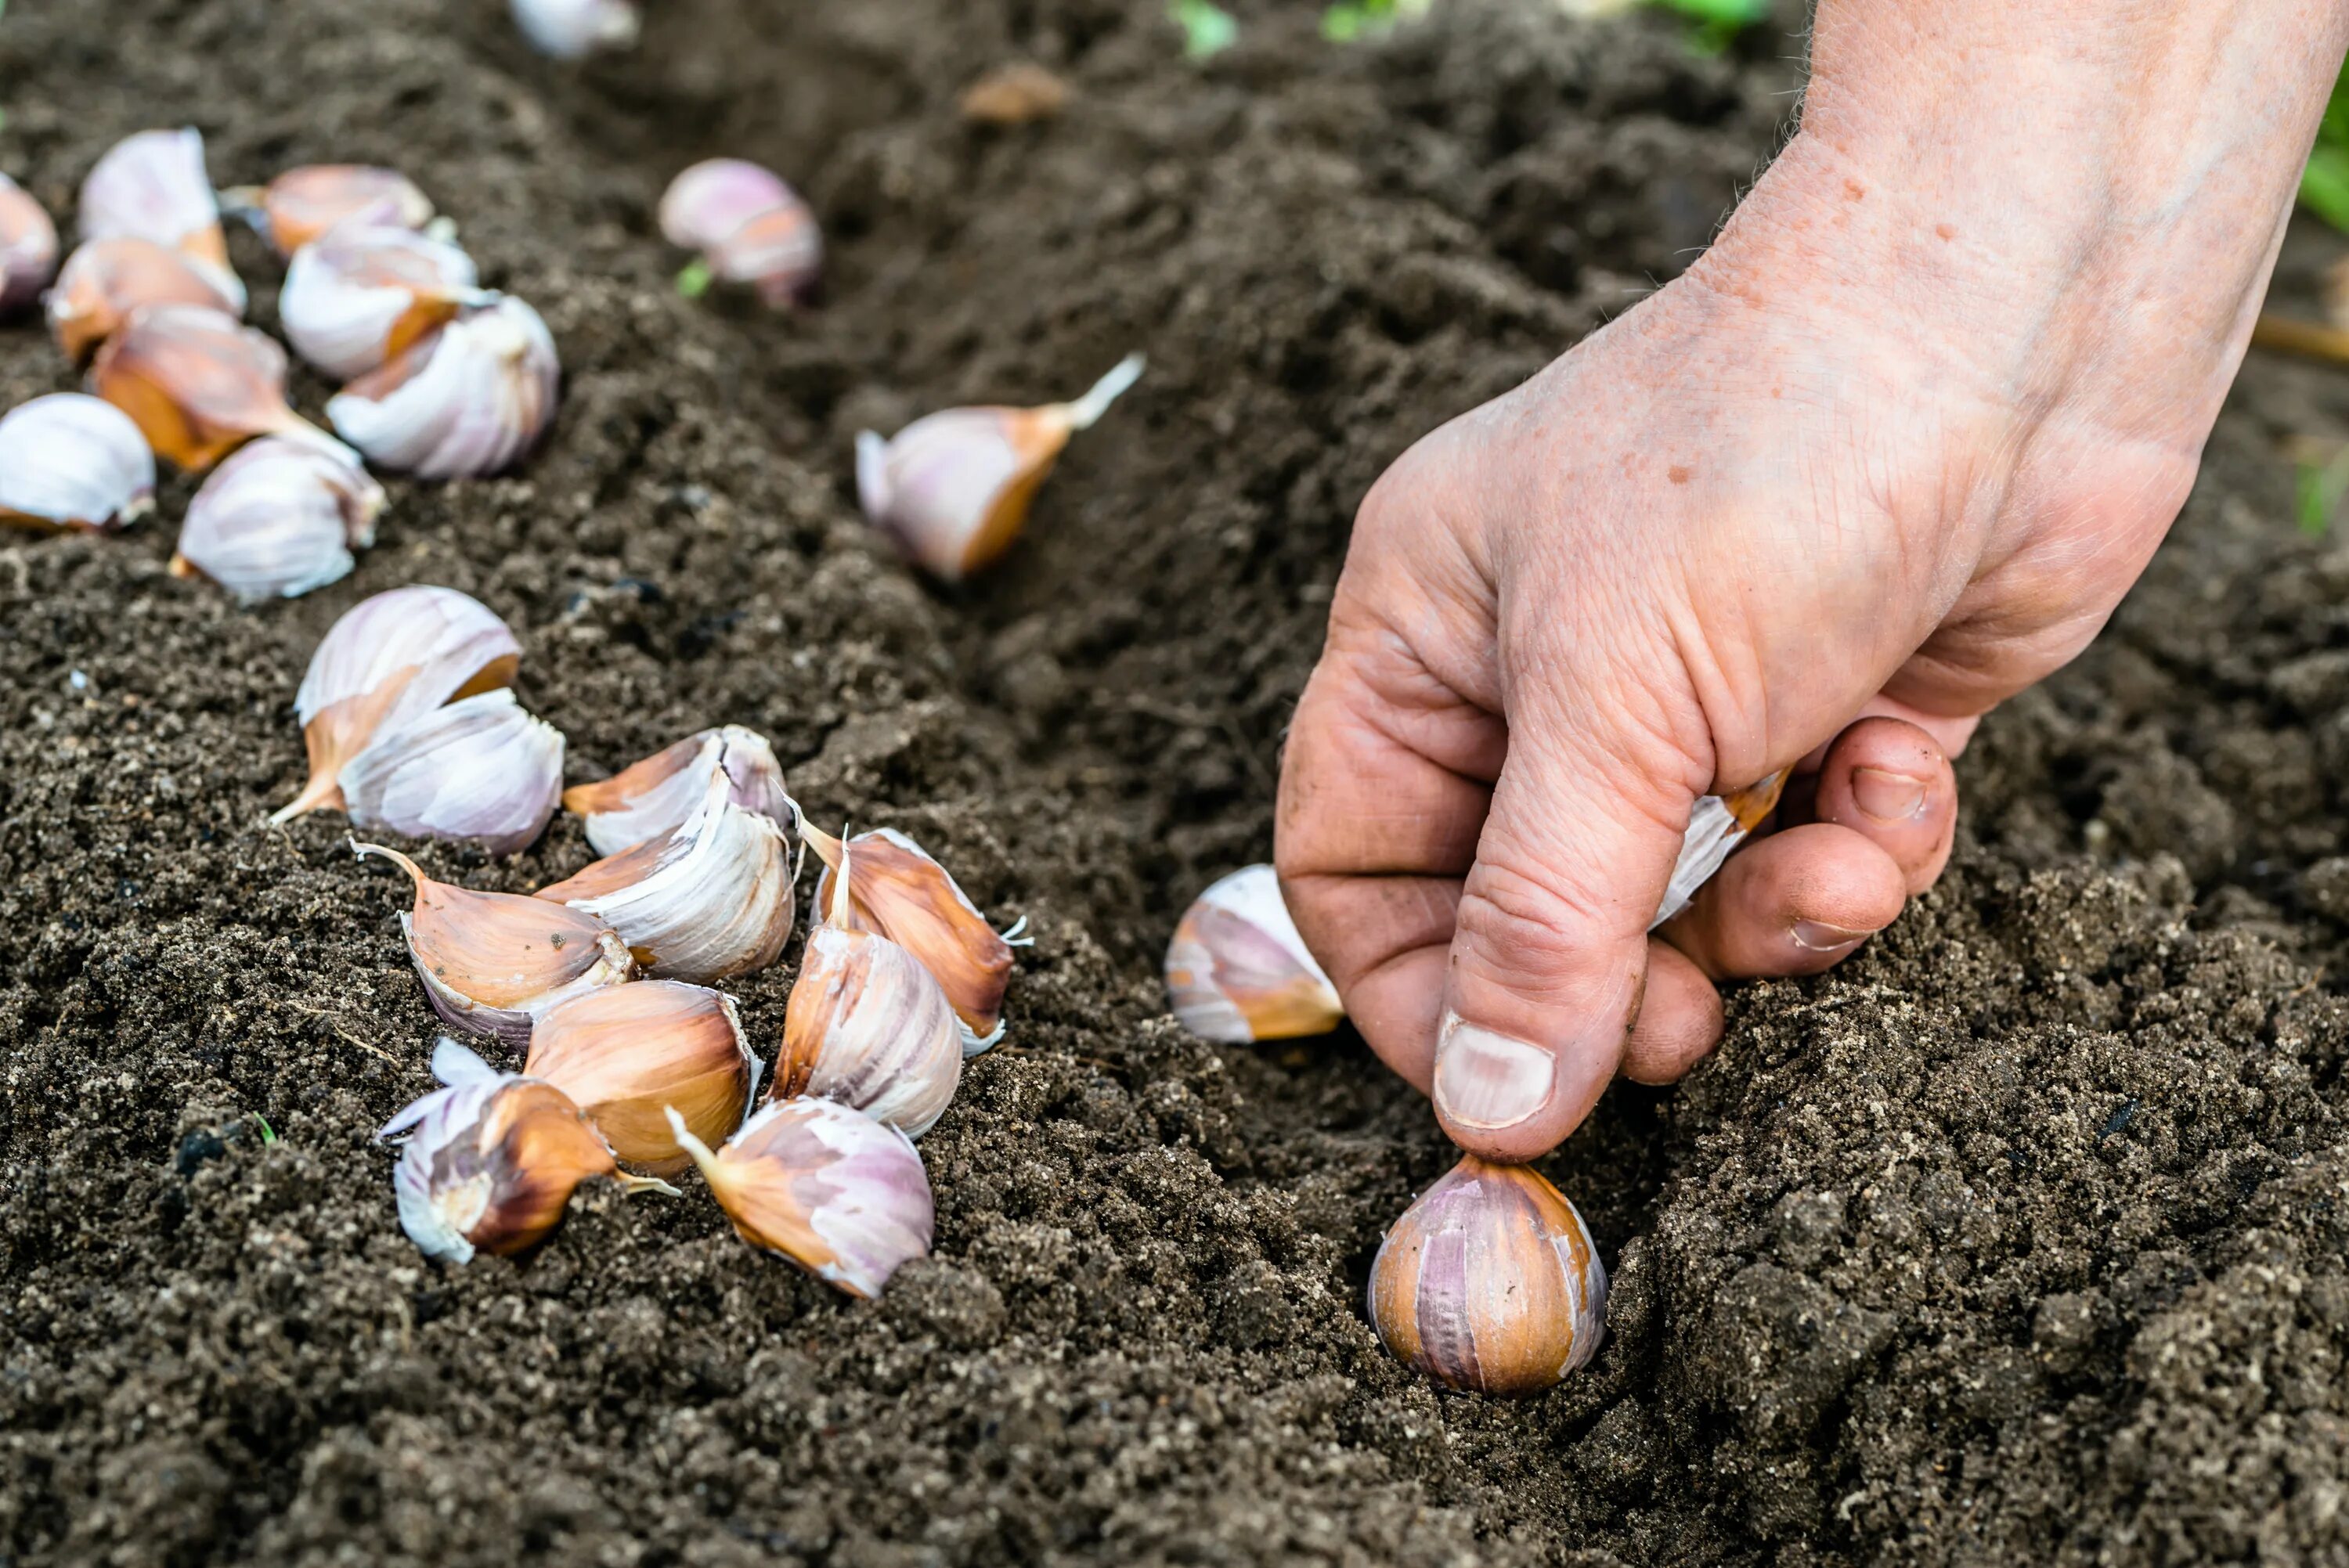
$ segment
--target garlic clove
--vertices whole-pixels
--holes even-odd
[[[1791,770],[1785,769],[1749,788],[1722,796],[1706,796],[1697,800],[1663,901],[1650,926],[1651,930],[1684,910],[1701,887],[1719,870],[1733,851],[1774,811]]]
[[[1452,1387],[1500,1396],[1543,1391],[1591,1359],[1603,1337],[1607,1274],[1580,1215],[1554,1186],[1529,1167],[1492,1164],[1470,1155],[1424,1192],[1390,1230],[1373,1264],[1369,1289],[1369,1313],[1383,1344],[1394,1356]]]
[[[773,819],[789,832],[797,829],[799,810],[786,791],[780,765],[768,741],[754,732],[736,725],[700,731],[596,783],[573,787],[563,795],[564,808],[584,818],[588,840],[600,855],[613,856],[647,841],[665,839],[698,809],[714,775],[722,772],[731,782],[731,798],[737,805]]]
[[[823,235],[812,211],[781,179],[760,165],[736,159],[714,159],[692,165],[676,177],[661,199],[658,216],[663,235],[672,245],[698,253],[708,275],[720,281],[754,286],[766,304],[780,307],[806,300],[822,273]]]
[[[264,186],[240,188],[220,193],[221,203],[253,224],[282,256],[291,258],[301,249],[343,225],[360,224],[421,232],[436,218],[433,203],[407,176],[393,169],[365,165],[330,164],[298,167],[282,173]]]
[[[295,597],[337,580],[353,570],[355,551],[372,545],[375,521],[385,505],[385,492],[364,470],[314,445],[268,436],[241,448],[212,472],[189,505],[171,568],[175,575],[207,577],[247,603],[275,597]]]
[[[416,895],[413,909],[400,917],[412,958],[435,1013],[463,1033],[489,1036],[520,1046],[530,1038],[535,1019],[574,997],[625,984],[635,977],[634,961],[616,934],[594,916],[520,895],[476,892],[432,880],[407,856],[385,847],[354,842],[355,853],[387,858],[412,878]]]
[[[559,730],[523,710],[510,689],[500,688],[459,700],[378,735],[373,743],[343,768],[336,780],[353,826],[431,839],[478,839],[492,856],[516,852],[538,839],[559,799],[564,741]]]
[[[357,457],[294,413],[285,401],[286,356],[272,339],[215,309],[186,304],[157,304],[136,307],[99,351],[89,375],[90,389],[132,416],[157,453],[188,471],[202,471],[254,436],[277,434],[315,443],[357,464]]]
[[[557,59],[573,60],[595,53],[629,47],[637,40],[641,24],[636,7],[627,0],[511,0],[512,15],[526,39],[540,53]]]
[[[961,1070],[963,1029],[938,983],[911,953],[882,934],[859,927],[847,889],[857,885],[864,848],[848,851],[849,872],[835,885],[821,923],[810,934],[789,1002],[771,1099],[810,1095],[840,1101],[917,1138],[934,1125],[954,1096]]]
[[[786,830],[771,817],[735,803],[730,780],[721,772],[711,778],[694,813],[667,838],[642,842],[535,893],[538,899],[567,903],[605,921],[621,934],[650,975],[705,984],[763,968],[778,957],[792,928],[793,866],[786,849]]]
[[[1232,1044],[1322,1034],[1337,1027],[1344,1010],[1331,982],[1306,947],[1288,911],[1273,867],[1258,863],[1221,878],[1201,893],[1179,921],[1164,965],[1172,1009],[1184,1028],[1203,1038]]]
[[[310,810],[339,807],[343,802],[337,779],[344,766],[366,749],[377,734],[396,729],[448,702],[505,686],[517,671],[521,649],[512,632],[488,607],[453,589],[416,585],[372,595],[337,619],[314,653],[295,701],[310,760],[311,775],[301,795],[269,819],[274,824]]]
[[[837,870],[850,849],[854,850],[851,892],[859,920],[911,954],[937,981],[961,1025],[964,1056],[976,1055],[997,1044],[1003,1035],[1002,1004],[1014,962],[1013,944],[988,923],[944,867],[905,834],[886,828],[862,834],[845,842],[803,823],[802,835],[826,866],[815,891],[816,908],[823,909]]]
[[[934,1200],[919,1154],[904,1133],[833,1100],[802,1099],[768,1102],[714,1153],[672,1110],[671,1126],[738,1232],[750,1244],[781,1255],[854,1296],[874,1298],[903,1263],[928,1254],[935,1233]]]
[[[70,394],[49,394],[30,400],[0,418],[0,524],[47,530],[108,530],[125,526],[152,510],[156,476],[153,456],[136,423],[112,405],[91,396]]]
[[[601,989],[573,998],[540,1015],[533,1031],[525,1073],[561,1088],[583,1109],[622,1161],[666,1176],[692,1163],[669,1125],[666,1108],[677,1107],[692,1134],[707,1142],[722,1141],[741,1124],[756,1088],[760,1067],[744,1037],[734,1001],[720,992],[674,981],[651,980]]]
[[[868,430],[857,438],[857,482],[861,503],[868,518],[914,562],[944,582],[954,583],[999,559],[1018,536],[1035,492],[1073,433],[1091,427],[1141,375],[1145,362],[1139,354],[1127,356],[1077,401],[1032,408],[987,407],[949,409],[920,418],[886,440]]]
[[[238,307],[212,278],[181,253],[148,240],[126,236],[84,243],[70,255],[46,299],[47,320],[62,351],[77,364],[82,363],[119,329],[131,312],[141,305],[171,304],[202,306],[233,315]]]
[[[135,134],[116,144],[95,164],[80,189],[78,211],[80,235],[85,242],[128,237],[146,240],[182,253],[209,275],[231,302],[231,314],[241,314],[246,302],[245,289],[231,266],[215,194],[205,167],[202,137],[192,128],[177,130],[151,130]]]
[[[382,466],[429,479],[492,474],[513,466],[533,445],[554,418],[561,376],[555,344],[537,313],[519,299],[501,295],[492,303],[471,307],[379,367],[357,377],[326,405],[329,420],[343,437]]]
[[[446,1039],[435,1053],[434,1067],[446,1086],[411,1104],[378,1136],[406,1136],[394,1182],[402,1229],[426,1255],[463,1264],[480,1252],[512,1255],[540,1243],[559,1224],[576,1185],[592,1176],[612,1179],[628,1191],[654,1191],[678,1195],[667,1182],[619,1172],[612,1152],[575,1104],[551,1084],[497,1072]]]
[[[38,201],[5,174],[0,174],[0,317],[30,304],[38,297],[56,272],[60,242],[54,223]]]
[[[481,289],[472,260],[456,246],[396,226],[345,226],[294,253],[279,300],[280,321],[292,346],[305,360],[329,375],[347,379],[375,369],[443,325],[466,306],[488,304],[498,297]]]

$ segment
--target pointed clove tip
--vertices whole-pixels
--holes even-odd
[[[709,1146],[691,1131],[682,1115],[672,1106],[664,1106],[664,1113],[680,1146],[693,1160],[707,1180],[711,1178],[716,1157]]]

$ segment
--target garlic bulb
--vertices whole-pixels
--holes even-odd
[[[815,893],[816,908],[825,908],[828,892],[843,858],[854,850],[850,888],[857,921],[906,950],[935,977],[958,1017],[965,1056],[979,1054],[1003,1037],[1002,1006],[1014,960],[1012,936],[997,933],[944,868],[905,834],[887,828],[862,834],[845,842],[806,824],[802,835],[826,865]]]
[[[402,1229],[426,1255],[464,1264],[479,1252],[512,1255],[538,1243],[560,1223],[573,1191],[589,1176],[610,1178],[628,1191],[652,1191],[678,1195],[666,1181],[620,1172],[609,1150],[577,1106],[551,1084],[497,1072],[456,1042],[443,1039],[432,1060],[444,1087],[417,1100],[379,1131],[378,1138],[406,1137],[394,1180]]]
[[[612,856],[645,841],[666,838],[698,809],[714,776],[721,773],[730,781],[732,800],[742,808],[770,817],[789,831],[797,829],[799,810],[786,791],[780,765],[767,740],[739,725],[699,731],[599,782],[573,787],[562,797],[564,808],[585,819],[587,839],[600,855]]]
[[[221,193],[221,201],[232,211],[252,222],[281,256],[289,257],[338,227],[352,224],[423,231],[436,217],[433,203],[409,178],[395,170],[366,165],[333,164],[298,167],[284,172],[264,186],[239,188]]]
[[[337,777],[350,820],[357,827],[433,839],[478,839],[492,856],[517,852],[537,839],[554,810],[560,794],[564,741],[559,731],[522,709],[511,690],[501,688],[458,700],[379,734]]]
[[[354,552],[372,545],[375,521],[385,505],[385,492],[364,470],[312,444],[269,436],[242,447],[212,473],[189,505],[171,566],[174,575],[207,577],[245,602],[299,595],[344,577],[354,568]]]
[[[1782,771],[1754,786],[1723,796],[1705,796],[1695,804],[1665,897],[1650,926],[1651,930],[1682,911],[1703,884],[1719,870],[1730,854],[1775,810],[1791,769]]]
[[[202,306],[231,315],[237,307],[212,278],[181,253],[140,238],[120,237],[84,243],[68,259],[46,299],[47,320],[62,351],[78,365],[118,331],[132,311],[142,305],[172,304]]]
[[[152,510],[156,476],[152,454],[136,423],[111,404],[80,394],[51,394],[31,399],[0,418],[0,523],[47,530],[103,530],[125,526]]]
[[[353,842],[355,853],[387,858],[412,878],[416,895],[413,909],[400,917],[414,964],[434,1011],[453,1028],[520,1045],[529,1040],[535,1019],[571,999],[632,980],[634,961],[616,934],[593,916],[521,895],[476,892],[432,880],[406,855],[384,847]]]
[[[1328,1033],[1343,1018],[1343,1008],[1331,982],[1306,947],[1285,905],[1273,867],[1258,863],[1219,879],[1200,894],[1179,921],[1164,961],[1164,975],[1174,1016],[1186,1030],[1203,1038],[1235,1044]]]
[[[5,174],[0,174],[0,317],[8,315],[35,302],[55,272],[60,245],[54,223],[39,203]]]
[[[202,471],[255,435],[279,434],[317,444],[357,463],[357,457],[295,414],[285,401],[286,357],[274,341],[218,310],[191,304],[161,304],[135,308],[99,351],[88,378],[91,390],[132,416],[157,453],[188,471]]]
[[[143,239],[182,253],[210,275],[231,304],[232,314],[242,314],[246,293],[230,263],[215,194],[205,167],[202,136],[191,128],[176,131],[152,130],[134,134],[112,147],[91,170],[79,191],[79,232],[84,242],[126,237]]]
[[[779,955],[792,928],[793,872],[784,829],[770,817],[734,803],[730,780],[721,773],[710,779],[695,813],[667,839],[649,841],[591,864],[575,876],[537,892],[536,898],[566,903],[612,924],[651,975],[705,984],[766,967]]]
[[[526,38],[538,52],[557,59],[575,60],[594,53],[625,48],[636,43],[641,27],[636,7],[628,0],[511,0],[512,15]]]
[[[937,1121],[957,1087],[963,1057],[961,1026],[936,980],[905,947],[859,925],[847,891],[836,885],[819,924],[810,934],[787,1006],[783,1039],[771,1099],[810,1095],[842,1101],[917,1139]],[[846,885],[855,886],[863,850],[849,851]]]
[[[754,286],[766,304],[780,307],[805,300],[821,275],[823,236],[812,210],[781,178],[757,164],[736,159],[715,159],[694,164],[675,178],[660,201],[658,218],[663,235],[672,245],[698,253],[707,275],[719,281]]]
[[[1399,1358],[1453,1387],[1501,1396],[1544,1390],[1590,1359],[1603,1336],[1607,1275],[1578,1212],[1547,1180],[1528,1167],[1494,1164],[1470,1155],[1423,1193],[1389,1232],[1372,1265],[1368,1311],[1382,1342]]]
[[[585,1113],[622,1161],[663,1175],[685,1169],[692,1161],[669,1127],[667,1108],[677,1107],[692,1134],[707,1142],[723,1140],[741,1124],[756,1088],[760,1067],[743,1034],[734,1001],[720,992],[672,981],[649,980],[593,991],[543,1012],[535,1022],[524,1072],[562,1088]]]
[[[854,1296],[876,1297],[900,1264],[929,1253],[934,1234],[934,1201],[919,1154],[904,1133],[833,1100],[798,1099],[766,1103],[715,1153],[671,1111],[671,1126],[739,1233],[754,1246],[779,1254]]]
[[[279,302],[281,322],[289,341],[305,360],[329,375],[347,379],[371,370],[395,357],[452,318],[463,307],[489,303],[497,297],[480,289],[474,263],[458,247],[397,227],[347,225],[297,250],[291,260]]]
[[[1135,354],[1123,361],[1074,402],[1029,408],[993,407],[954,408],[920,418],[886,440],[868,430],[857,438],[857,485],[867,517],[917,564],[942,581],[955,583],[999,559],[1018,537],[1034,494],[1073,433],[1090,428],[1143,373],[1144,358]]]
[[[495,614],[464,593],[440,587],[411,586],[373,595],[339,617],[315,651],[296,696],[296,716],[303,725],[312,773],[301,795],[269,819],[274,824],[313,810],[336,808],[343,803],[337,779],[344,766],[365,750],[377,734],[392,732],[448,702],[502,686],[512,680],[519,663],[520,645]]]
[[[535,442],[554,416],[560,378],[556,346],[538,314],[519,299],[501,295],[494,303],[470,308],[391,361],[353,381],[327,404],[327,417],[339,433],[382,466],[429,479],[493,474],[512,466]]]

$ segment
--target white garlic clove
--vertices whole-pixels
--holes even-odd
[[[998,1044],[1003,1036],[1002,1005],[1014,963],[1013,944],[988,922],[945,868],[909,837],[893,829],[875,830],[843,841],[806,824],[802,836],[825,864],[815,892],[815,908],[824,910],[839,866],[853,850],[852,894],[858,921],[909,952],[936,979],[958,1017],[964,1056],[977,1055]]]
[[[557,59],[573,60],[595,53],[626,48],[636,42],[641,26],[637,8],[628,0],[511,0],[512,16],[527,40],[540,53]]]
[[[188,304],[154,304],[134,308],[98,352],[89,375],[89,389],[130,415],[157,453],[191,473],[202,471],[248,439],[269,433],[310,441],[357,464],[357,456],[295,414],[285,401],[286,359],[275,342],[219,310]]]
[[[135,134],[116,144],[95,165],[80,188],[78,213],[80,235],[85,242],[125,237],[147,240],[184,253],[209,273],[232,303],[232,313],[242,314],[246,299],[244,288],[231,265],[214,191],[205,168],[202,134],[191,128],[175,131],[151,130]]]
[[[904,1133],[833,1100],[802,1099],[768,1102],[715,1153],[672,1114],[672,1127],[739,1233],[754,1247],[779,1254],[854,1296],[875,1298],[902,1264],[928,1254],[935,1236],[934,1200],[919,1154]]]
[[[248,603],[274,597],[295,597],[338,580],[353,570],[355,551],[372,545],[375,521],[385,504],[385,492],[364,470],[309,444],[270,436],[243,447],[212,473],[189,505],[171,568],[175,575],[206,577]]]
[[[1399,1358],[1454,1387],[1497,1395],[1537,1394],[1590,1360],[1603,1337],[1607,1274],[1580,1215],[1554,1186],[1529,1167],[1492,1164],[1470,1155],[1424,1192],[1390,1230],[1374,1262],[1368,1293],[1370,1315],[1384,1346]]]
[[[1649,929],[1653,929],[1684,910],[1700,888],[1720,869],[1733,851],[1764,821],[1775,809],[1791,770],[1787,769],[1747,789],[1719,796],[1704,796],[1695,803],[1665,896]]]
[[[284,172],[264,186],[239,188],[221,193],[220,200],[228,210],[251,222],[282,256],[289,257],[335,229],[347,225],[386,226],[421,232],[435,220],[434,203],[409,179],[396,170],[368,165],[333,164],[299,167]]]
[[[228,315],[236,308],[212,276],[180,252],[146,240],[128,236],[86,242],[71,254],[46,298],[46,318],[62,351],[77,364],[85,361],[119,330],[133,311],[142,305],[176,304],[204,307]]]
[[[297,250],[291,260],[279,302],[281,325],[296,352],[307,362],[336,378],[356,377],[402,354],[468,306],[492,303],[497,296],[480,289],[474,263],[457,247],[398,227],[347,225]]]
[[[532,1034],[525,1075],[553,1083],[577,1103],[622,1161],[665,1176],[692,1163],[667,1120],[667,1108],[680,1111],[689,1130],[706,1142],[722,1141],[740,1126],[756,1088],[760,1067],[744,1037],[734,1000],[719,992],[675,981],[650,980],[593,991],[540,1014]]]
[[[105,530],[125,526],[152,510],[156,476],[152,453],[136,424],[122,411],[99,398],[71,393],[36,397],[0,418],[0,523],[45,530]]]
[[[790,832],[798,827],[799,810],[786,791],[780,765],[768,741],[739,725],[703,730],[601,781],[571,788],[563,796],[564,808],[584,818],[587,838],[599,855],[613,856],[641,843],[667,837],[698,809],[713,777],[721,773],[730,781],[732,800],[741,808],[770,817]]]
[[[812,292],[822,271],[823,238],[813,211],[783,180],[760,165],[736,159],[714,159],[692,165],[675,178],[662,198],[657,217],[664,237],[673,245],[698,253],[709,277],[724,282],[754,286],[766,304],[780,307],[804,301]]]
[[[388,830],[413,838],[477,839],[492,856],[517,852],[539,838],[559,800],[564,742],[560,731],[521,708],[511,690],[502,688],[459,700],[378,735],[372,744],[342,769],[337,780],[352,824],[367,830]]]
[[[313,810],[339,808],[342,799],[337,779],[344,766],[365,750],[378,734],[396,729],[450,701],[502,687],[513,679],[521,646],[502,620],[475,599],[450,588],[416,585],[373,595],[341,616],[315,650],[295,699],[312,773],[301,795],[269,819],[274,824]]]
[[[1232,873],[1211,884],[1182,915],[1165,957],[1164,974],[1173,1011],[1183,1027],[1203,1038],[1231,1044],[1325,1034],[1343,1019],[1343,1007],[1330,979],[1305,945],[1286,907],[1273,867],[1259,863]]]
[[[766,967],[779,956],[792,929],[793,866],[786,848],[787,833],[772,818],[734,803],[730,780],[721,773],[711,779],[694,814],[667,838],[639,843],[533,895],[592,913],[618,931],[650,975],[706,984]]]
[[[593,915],[521,895],[477,892],[432,880],[408,856],[381,846],[353,843],[355,853],[389,860],[410,877],[416,892],[413,909],[400,916],[410,955],[434,1011],[453,1028],[520,1045],[529,1041],[536,1019],[574,998],[631,982],[636,974],[633,959],[617,934]]]
[[[54,223],[38,201],[5,174],[0,174],[0,316],[7,315],[36,300],[56,272],[60,242]]]
[[[537,313],[519,299],[502,295],[491,304],[470,308],[385,365],[356,379],[326,405],[329,420],[343,437],[382,466],[428,479],[494,474],[511,467],[529,450],[554,418],[561,377],[555,344]]]
[[[1090,428],[1142,374],[1145,359],[1138,354],[1127,356],[1077,401],[1032,408],[986,407],[950,409],[920,418],[886,440],[868,430],[857,438],[857,482],[862,507],[870,520],[917,564],[944,582],[957,582],[999,559],[1018,537],[1035,493],[1073,433]]]

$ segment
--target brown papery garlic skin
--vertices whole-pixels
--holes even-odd
[[[556,1085],[580,1105],[622,1161],[660,1175],[674,1174],[693,1162],[667,1121],[667,1108],[677,1108],[692,1134],[709,1143],[721,1142],[740,1126],[755,1091],[760,1068],[743,1033],[734,1001],[720,992],[679,982],[650,980],[600,989],[574,997],[540,1014],[532,1035],[525,1074]]]
[[[1330,980],[1305,945],[1285,905],[1273,867],[1259,863],[1221,878],[1203,892],[1181,917],[1164,959],[1164,975],[1173,1013],[1185,1030],[1200,1037],[1227,1043],[1245,1043],[1323,1034],[1334,1029],[1343,1016],[1343,1007]]]
[[[803,823],[802,837],[825,864],[815,894],[816,908],[823,909],[842,860],[854,852],[850,888],[857,923],[878,933],[911,954],[936,980],[961,1023],[964,1056],[978,1055],[999,1042],[1003,1033],[1002,1006],[1013,965],[1018,925],[1000,934],[977,909],[946,869],[907,836],[888,828],[867,832],[844,841]]]
[[[188,472],[201,472],[250,438],[272,433],[318,443],[357,467],[358,456],[295,414],[285,401],[286,358],[273,340],[218,310],[189,304],[147,304],[133,310],[99,352],[90,373],[90,390],[129,414],[158,454]]]
[[[46,300],[47,319],[61,350],[76,364],[83,363],[119,329],[132,311],[148,304],[188,304],[232,314],[236,306],[212,277],[180,253],[145,239],[120,237],[84,243],[67,260]]]
[[[356,853],[387,858],[410,876],[417,893],[413,909],[400,917],[411,956],[434,1011],[454,1029],[520,1045],[529,1040],[536,1019],[566,1001],[633,980],[636,969],[626,944],[604,923],[576,910],[519,895],[477,892],[432,880],[406,855],[382,846],[353,843]]]
[[[36,300],[56,272],[59,243],[55,224],[37,201],[5,174],[0,174],[0,316],[10,315]]]
[[[721,772],[730,780],[730,797],[737,806],[771,818],[788,831],[798,829],[799,810],[786,790],[781,767],[770,744],[761,736],[738,725],[701,731],[626,768],[607,779],[565,790],[563,807],[584,819],[588,840],[599,855],[613,856],[648,841],[667,838],[698,810],[715,775]]]
[[[336,228],[349,222],[422,231],[435,220],[434,203],[409,179],[396,170],[368,165],[328,164],[298,167],[280,174],[264,186],[239,188],[220,193],[222,203],[233,212],[250,221],[282,257],[287,257]]]
[[[1419,1198],[1389,1232],[1373,1264],[1369,1288],[1369,1313],[1384,1346],[1399,1358],[1455,1388],[1508,1396],[1539,1393],[1589,1360],[1603,1336],[1607,1274],[1578,1212],[1549,1181],[1526,1166],[1495,1164],[1469,1155]]]
[[[1719,796],[1704,796],[1696,802],[1664,897],[1650,926],[1651,930],[1685,909],[1699,890],[1721,867],[1731,853],[1766,820],[1775,808],[1791,770],[1785,769],[1751,787]]]

